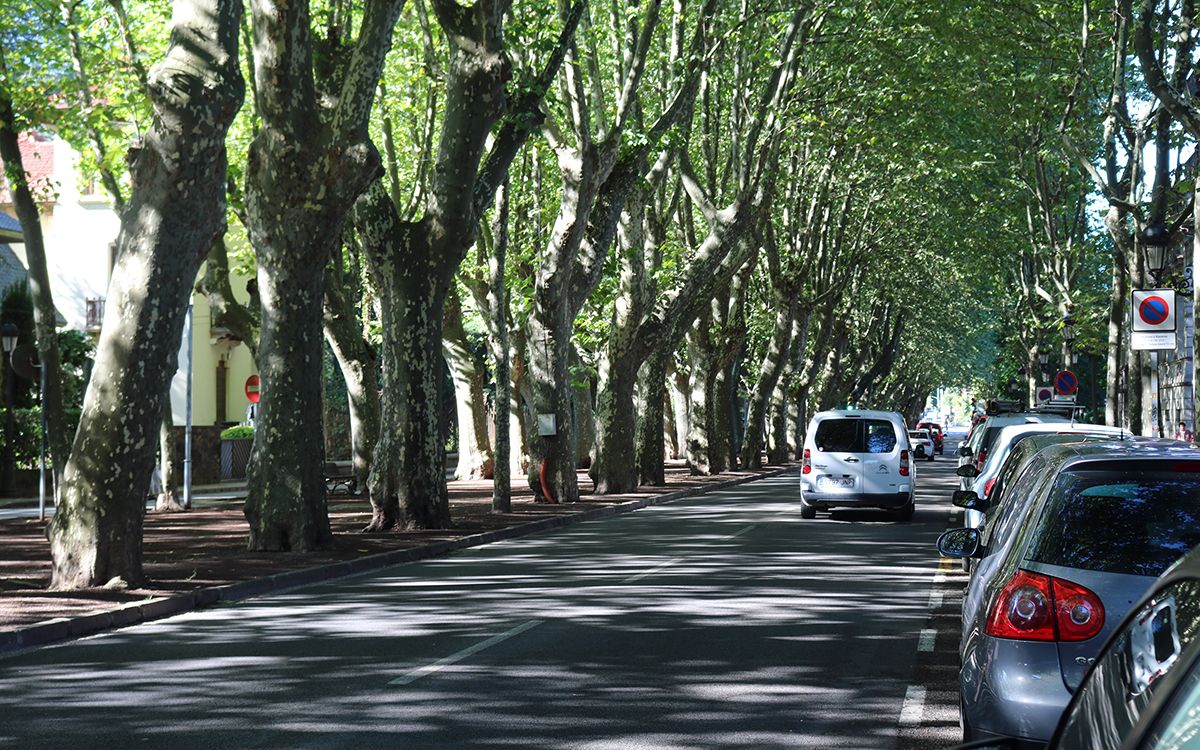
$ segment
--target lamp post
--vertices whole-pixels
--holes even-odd
[[[1150,273],[1154,283],[1158,283],[1158,278],[1165,266],[1167,250],[1170,242],[1170,231],[1160,223],[1148,225],[1143,231],[1141,237],[1146,254],[1147,269]]]
[[[15,466],[15,424],[13,410],[15,395],[15,379],[11,359],[11,353],[15,349],[19,331],[14,323],[8,322],[0,326],[0,346],[3,350],[5,363],[5,440],[2,473],[0,473],[0,481],[6,494],[13,490]]]
[[[1146,252],[1146,264],[1150,281],[1155,284],[1161,283],[1159,278],[1166,264],[1166,256],[1170,241],[1170,232],[1167,227],[1160,223],[1149,224],[1142,232],[1141,240]],[[1158,391],[1159,387],[1158,376],[1159,352],[1150,352],[1149,356],[1150,376],[1152,436],[1157,434],[1160,407]]]

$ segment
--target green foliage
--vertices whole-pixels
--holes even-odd
[[[233,425],[221,431],[220,436],[221,440],[228,440],[251,439],[254,435],[254,427],[247,425]]]

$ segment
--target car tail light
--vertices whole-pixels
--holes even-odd
[[[900,476],[910,476],[910,455],[908,450],[902,450],[900,456],[901,464],[900,462],[899,472]]]
[[[987,480],[984,486],[984,491],[983,495],[985,499],[988,497],[995,484],[997,480],[994,476],[993,478]]]
[[[802,474],[806,475],[812,473],[811,456],[811,449],[805,449],[803,453]]]
[[[1089,590],[1077,584],[1050,576],[1018,570],[1011,581],[1001,590],[989,615],[985,633],[991,636],[1010,639],[1040,641],[1082,641],[1093,637],[1101,630],[1104,620],[1104,609],[1099,597]]]

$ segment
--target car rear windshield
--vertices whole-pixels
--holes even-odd
[[[1172,563],[1200,543],[1200,462],[1108,462],[1108,466],[1130,464],[1126,470],[1084,470],[1064,472],[1055,483],[1042,521],[1029,546],[1028,559],[1044,563],[1097,571],[1157,577]]]
[[[818,425],[814,441],[818,450],[828,452],[871,453],[889,453],[896,449],[897,443],[896,431],[892,423],[886,420],[868,419],[830,419],[822,421]]]

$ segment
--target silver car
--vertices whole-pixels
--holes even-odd
[[[1081,442],[1047,446],[1033,457],[1005,491],[1004,501],[979,529],[955,529],[944,533],[937,546],[945,557],[974,558],[974,569],[963,602],[960,685],[962,723],[967,740],[999,735],[1044,743],[1051,735],[1068,700],[1115,624],[1167,566],[1200,542],[1200,453],[1165,442]]]

